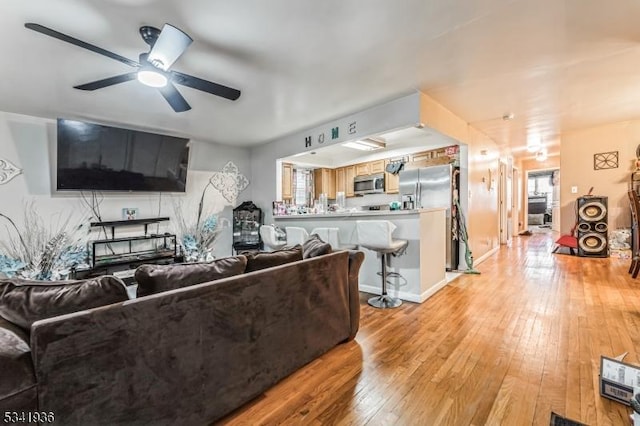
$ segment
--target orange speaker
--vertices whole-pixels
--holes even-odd
[[[608,198],[601,196],[586,196],[578,198],[577,202],[578,212],[578,224],[577,228],[578,250],[578,255],[584,257],[608,257]]]

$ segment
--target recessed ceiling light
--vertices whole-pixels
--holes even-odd
[[[342,144],[343,146],[355,149],[366,151],[371,151],[381,149],[386,147],[386,143],[381,140],[370,138],[365,138],[365,139],[347,142]]]

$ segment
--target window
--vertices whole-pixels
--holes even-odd
[[[533,174],[529,174],[528,183],[528,194],[532,196],[537,195],[549,193],[553,191],[553,187],[551,183],[551,178],[552,174],[550,173],[531,175]]]
[[[309,169],[294,168],[293,173],[293,201],[295,205],[302,206],[311,206],[313,202],[313,171]]]

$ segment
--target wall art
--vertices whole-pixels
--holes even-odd
[[[13,164],[9,161],[5,159],[0,158],[0,184],[5,184],[18,175],[22,173],[22,169],[19,168]]]
[[[246,189],[249,184],[248,178],[240,173],[238,167],[233,162],[229,161],[223,168],[221,172],[215,172],[212,176],[209,181],[213,187],[219,191],[222,195],[230,204],[234,205],[239,193]]]
[[[599,153],[594,154],[594,170],[613,169],[618,168],[619,164],[618,155],[618,151]]]

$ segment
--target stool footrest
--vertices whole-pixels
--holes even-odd
[[[399,306],[403,303],[400,299],[394,298],[388,295],[382,295],[376,296],[368,299],[368,304],[377,308],[383,308],[381,309],[390,308],[394,308]]]

